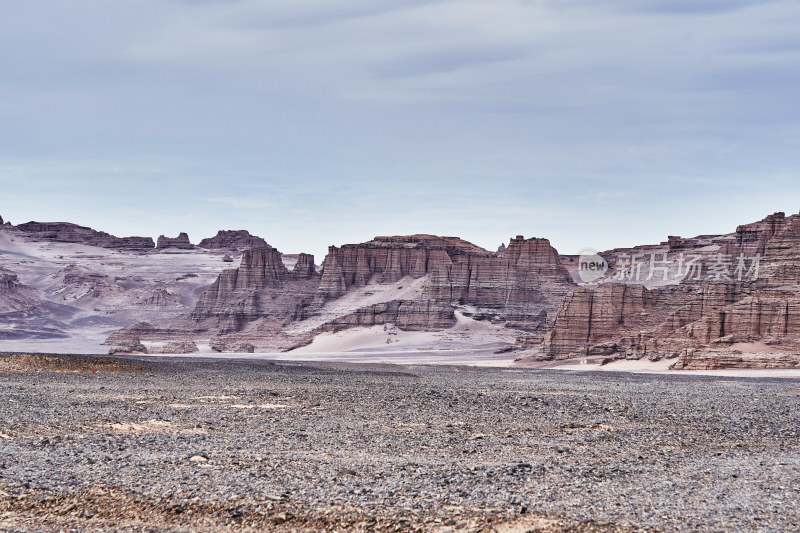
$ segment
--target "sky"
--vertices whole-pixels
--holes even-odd
[[[549,238],[561,253],[576,253],[585,246],[602,249],[663,241],[668,236],[725,233],[777,211],[800,212],[800,2],[732,0],[81,0],[0,2],[0,215],[10,221],[70,221],[122,236],[188,233],[194,243],[223,229],[248,229],[286,253],[325,253],[327,246],[366,241],[377,235],[424,233],[458,236],[492,250],[516,234]]]

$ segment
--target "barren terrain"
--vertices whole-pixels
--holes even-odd
[[[797,380],[507,369],[156,358],[92,358],[0,355],[0,529],[16,531],[155,531],[273,530],[278,531],[791,531],[800,528],[797,498],[800,493],[800,387]]]

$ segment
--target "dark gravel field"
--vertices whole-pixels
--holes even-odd
[[[259,361],[0,356],[0,531],[662,531],[800,531],[800,381],[755,379],[444,367],[273,363]]]

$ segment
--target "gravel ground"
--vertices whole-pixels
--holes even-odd
[[[27,359],[25,364],[12,363],[14,356],[0,356],[0,531],[222,531],[227,530],[320,531],[800,531],[800,385],[799,381],[528,370],[232,361],[102,358]]]

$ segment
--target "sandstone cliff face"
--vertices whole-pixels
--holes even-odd
[[[712,350],[708,351],[684,350],[670,368],[676,370],[715,370],[738,369],[785,369],[800,368],[800,356],[795,354],[773,353],[763,353],[747,354],[730,350]]]
[[[524,239],[521,235],[511,241],[506,251],[500,256],[453,237],[437,237],[426,234],[400,237],[380,237],[363,244],[330,248],[325,263],[319,296],[324,300],[340,297],[352,287],[363,287],[370,283],[394,283],[406,276],[417,278],[430,275],[422,299],[442,305],[456,305],[473,306],[496,313],[500,319],[514,321],[516,326],[536,329],[543,326],[547,312],[554,310],[565,293],[574,285],[567,271],[563,267],[557,252],[546,239]],[[435,316],[431,316],[432,324],[439,319]]]
[[[190,241],[187,233],[182,232],[175,238],[169,238],[162,235],[158,238],[156,247],[159,249],[184,249],[189,250],[194,248],[194,245]]]
[[[449,305],[430,301],[414,301],[395,300],[384,303],[376,304],[361,308],[351,314],[332,320],[316,330],[316,333],[328,331],[335,332],[354,327],[391,324],[405,331],[438,331],[452,327],[456,324],[456,320],[453,307]]]
[[[379,237],[366,243],[345,245],[340,248],[330,246],[323,267],[323,275],[320,287],[320,295],[325,298],[336,298],[342,295],[351,287],[363,287],[371,281],[378,283],[394,283],[406,276],[418,278],[432,271],[442,261],[451,262],[453,258],[462,256],[491,257],[491,253],[463,240],[453,237],[440,237],[429,235],[411,235],[413,236]]]
[[[220,335],[243,331],[247,325],[260,319],[272,321],[279,326],[293,320],[306,299],[312,295],[317,288],[319,279],[316,273],[304,272],[299,271],[297,275],[288,271],[282,262],[280,252],[273,248],[259,248],[244,251],[239,269],[226,269],[201,297],[190,317],[195,323],[212,319],[212,326]],[[313,264],[313,256],[306,256],[302,262]]]
[[[439,331],[456,325],[456,311],[521,333],[513,349],[538,351],[541,357],[557,359],[590,355],[652,359],[694,356],[692,365],[711,364],[696,357],[697,353],[734,354],[753,345],[784,353],[800,345],[800,219],[777,213],[756,223],[744,225],[729,235],[703,235],[689,239],[673,236],[663,243],[605,253],[613,270],[591,286],[578,286],[575,280],[576,257],[561,257],[546,239],[513,238],[501,253],[490,252],[457,238],[426,235],[379,237],[365,243],[331,247],[319,274],[312,255],[300,254],[291,271],[284,266],[280,253],[267,245],[244,252],[239,268],[224,271],[202,296],[192,314],[146,332],[131,331],[131,342],[140,338],[150,341],[208,339],[224,351],[267,346],[283,349],[309,341],[317,333],[362,326],[392,324],[403,330]],[[762,257],[756,279],[700,278],[638,280],[615,276],[626,254],[696,256],[708,262],[720,254]],[[166,300],[153,292],[153,306]]]
[[[615,353],[619,356],[661,358],[699,350],[711,350],[723,345],[760,342],[767,338],[774,343],[786,343],[798,338],[800,332],[800,216],[785,217],[784,213],[776,213],[756,223],[740,226],[734,234],[721,236],[703,236],[693,239],[669,238],[669,248],[712,257],[717,254],[763,256],[757,279],[736,280],[684,279],[677,285],[646,288],[641,284],[608,283],[593,289],[583,287],[567,295],[553,318],[544,346],[545,356],[555,358],[601,353]]]
[[[742,253],[748,256],[752,256],[756,254],[764,254],[766,249],[767,243],[772,240],[775,235],[783,230],[789,222],[790,224],[797,216],[787,218],[783,212],[779,212],[768,216],[762,220],[754,223],[738,226],[731,242],[727,243],[721,252],[733,255]]]
[[[712,284],[696,286],[684,285],[648,289],[640,284],[609,283],[594,289],[582,288],[568,294],[556,314],[545,340],[545,351],[548,356],[557,359],[573,356],[617,353],[636,358],[647,355],[671,356],[685,346],[685,342],[676,342],[674,337],[683,335],[681,331],[705,317],[725,309],[749,290],[742,284]],[[698,336],[692,337],[691,343],[710,343],[713,339],[710,332],[702,339]]]
[[[800,214],[785,219],[781,219],[781,223],[763,247],[763,260],[761,264],[760,279],[770,286],[777,287],[792,291],[798,291],[800,282]]]
[[[26,233],[38,240],[71,243],[78,243],[112,249],[136,251],[152,250],[155,245],[151,237],[116,237],[107,233],[94,230],[90,228],[74,224],[57,222],[52,223],[29,222],[16,226],[17,229]]]
[[[256,248],[272,248],[265,240],[260,237],[254,236],[245,230],[220,230],[215,237],[203,239],[197,246],[203,248],[217,250],[242,251],[247,249]]]
[[[314,255],[302,253],[299,256],[298,260],[295,264],[291,273],[291,277],[294,279],[309,279],[316,275],[316,269],[314,261]]]
[[[0,313],[4,313],[28,309],[34,306],[38,299],[35,290],[20,283],[18,276],[14,273],[0,266]]]
[[[468,255],[441,257],[433,263],[430,286],[426,288],[425,297],[435,301],[474,306],[481,309],[495,312],[499,318],[511,322],[510,326],[533,330],[543,328],[547,313],[556,309],[566,293],[575,286],[569,274],[562,265],[558,254],[547,239],[526,239],[519,236],[512,240],[503,255],[480,256]]]
[[[331,248],[323,264],[322,275],[316,272],[313,255],[300,254],[291,272],[286,269],[277,250],[267,247],[244,251],[239,268],[224,271],[202,296],[190,317],[192,325],[176,322],[170,326],[176,332],[187,328],[212,336],[215,342],[229,346],[242,343],[287,347],[293,343],[305,343],[309,334],[361,326],[392,324],[404,330],[437,331],[456,325],[455,306],[470,307],[471,315],[491,318],[494,323],[512,320],[510,327],[543,328],[548,311],[554,311],[559,300],[573,285],[556,252],[546,239],[513,239],[502,257],[460,239],[427,235],[379,237],[366,243]],[[345,296],[352,296],[353,291],[363,291],[365,304],[330,304]],[[134,337],[159,341],[159,334],[134,331]],[[292,334],[286,330],[289,324],[300,324]],[[375,293],[386,294],[375,302]]]

